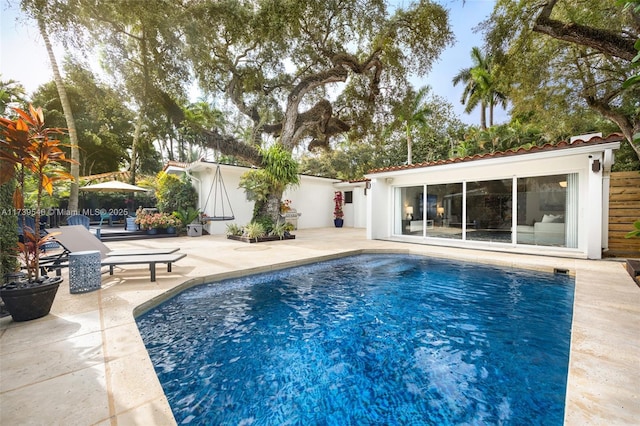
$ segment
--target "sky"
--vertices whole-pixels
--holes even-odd
[[[474,27],[489,16],[496,0],[439,0],[438,2],[449,10],[449,19],[456,39],[455,44],[444,51],[427,76],[415,82],[416,86],[430,85],[433,93],[445,99],[451,103],[458,118],[467,124],[480,125],[480,114],[478,109],[467,115],[464,111],[464,106],[459,102],[465,85],[453,86],[452,79],[461,69],[472,66],[470,54],[473,46],[483,47],[481,34],[472,32]],[[24,19],[16,5],[17,0],[0,0],[0,79],[17,81],[23,85],[30,96],[40,85],[52,80],[53,76],[47,53],[34,21]],[[494,124],[500,124],[509,121],[507,112],[499,108],[494,111]],[[64,54],[64,50],[52,40],[57,59],[60,67]],[[409,0],[400,0],[400,4],[407,3]]]

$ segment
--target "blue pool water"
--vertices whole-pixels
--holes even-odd
[[[205,285],[187,290],[137,318],[138,325],[178,424],[235,425],[362,425],[524,424],[561,425],[563,421],[573,299],[574,281],[571,277],[439,260],[416,256],[387,254],[357,256],[283,271]]]

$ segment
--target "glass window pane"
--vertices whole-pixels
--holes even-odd
[[[399,188],[398,191],[400,195],[398,198],[399,202],[396,209],[396,227],[395,229],[397,234],[423,236],[424,232],[424,186],[416,186],[414,187]]]
[[[517,243],[522,244],[529,244],[546,246],[577,247],[577,214],[578,174],[563,174],[559,175],[521,178],[517,180],[518,203],[517,210]]]
[[[426,232],[428,237],[458,239],[462,239],[462,224],[463,188],[462,183],[448,183],[450,184],[430,185],[427,188],[427,213]]]
[[[466,227],[467,231],[466,240],[502,242],[509,244],[512,240],[512,212],[513,204],[512,183],[511,179],[472,182],[467,182],[466,201],[467,220]]]

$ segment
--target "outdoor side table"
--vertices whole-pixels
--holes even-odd
[[[89,292],[101,288],[101,256],[99,251],[81,251],[69,253],[69,289],[72,294]]]

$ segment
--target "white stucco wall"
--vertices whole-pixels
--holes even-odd
[[[239,184],[240,176],[249,169],[240,167],[220,165],[222,178],[229,200],[228,204],[226,198],[219,190],[216,198],[215,193],[215,188],[212,186],[217,165],[214,163],[208,163],[202,162],[194,164],[188,174],[193,178],[192,183],[195,187],[199,197],[198,208],[205,213],[210,216],[214,215],[214,203],[217,210],[215,214],[222,215],[222,205],[224,204],[224,215],[229,215],[232,210],[236,220],[228,221],[213,221],[208,223],[204,228],[211,234],[224,234],[226,230],[226,226],[231,223],[244,224],[248,223],[252,216],[253,202],[247,201],[243,190],[239,189]],[[220,200],[224,199],[224,203]]]
[[[325,227],[333,226],[333,214],[334,204],[333,199],[335,190],[334,185],[339,180],[300,175],[300,186],[288,189],[284,194],[282,198],[292,200],[291,207],[297,210],[301,215],[298,219],[298,228],[301,229]]]
[[[301,214],[298,219],[298,229],[326,227],[333,226],[333,206],[334,184],[340,180],[301,175],[299,186],[286,190],[282,198],[291,200],[291,207],[297,210]],[[247,200],[243,189],[239,188],[240,176],[250,169],[244,167],[221,165],[220,167],[224,185],[229,198],[229,202],[224,197],[225,215],[229,214],[229,203],[235,217],[233,221],[210,221],[205,228],[210,234],[225,234],[227,224],[234,223],[242,226],[250,222],[253,212],[254,202]],[[199,208],[208,215],[214,215],[214,202],[217,208],[217,214],[221,216],[221,192],[215,197],[215,188],[212,189],[217,163],[199,162],[191,165],[187,172],[192,178],[192,182],[199,195]]]
[[[367,214],[367,195],[368,191],[367,186],[367,182],[362,182],[342,182],[335,185],[335,190],[344,192],[351,191],[352,193],[352,203],[345,203],[343,207],[344,217],[344,227],[366,228]]]
[[[515,177],[544,176],[569,173],[577,173],[579,177],[578,240],[578,249],[567,248],[517,245],[519,251],[563,255],[597,259],[601,257],[603,235],[603,211],[608,208],[607,199],[603,199],[603,169],[595,173],[591,169],[592,162],[597,159],[602,163],[605,151],[619,148],[619,142],[570,148],[504,157],[500,157],[420,168],[415,168],[371,174],[367,176],[371,181],[371,196],[368,200],[367,234],[370,239],[399,239],[428,244],[500,248],[500,245],[493,243],[449,240],[445,241],[415,236],[398,236],[393,233],[394,192],[397,187],[440,184],[452,182],[469,182],[500,179],[511,179]],[[513,245],[506,243],[502,245],[513,249]]]

